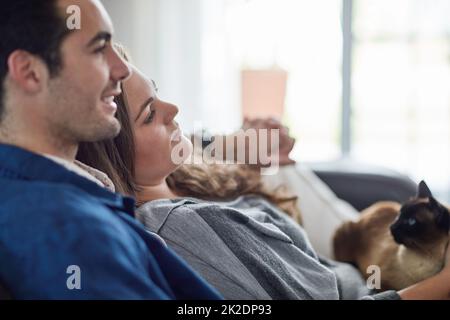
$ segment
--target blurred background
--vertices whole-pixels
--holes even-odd
[[[102,0],[115,25],[117,39],[130,49],[135,64],[158,84],[160,98],[176,103],[181,109],[179,120],[186,132],[191,132],[198,123],[215,133],[230,133],[240,127],[244,116],[278,116],[289,128],[298,142],[291,156],[298,161],[321,162],[350,158],[361,162],[390,168],[410,176],[417,182],[423,178],[441,201],[450,201],[450,0],[127,0]]]

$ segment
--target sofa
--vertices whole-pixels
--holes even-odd
[[[308,163],[309,166],[320,179],[328,185],[339,198],[346,201],[359,211],[363,210],[375,202],[387,200],[396,201],[401,203],[415,196],[417,191],[417,184],[407,176],[386,168],[377,166],[360,163],[349,159],[345,159],[332,162],[316,163]]]
[[[339,198],[346,201],[359,211],[378,201],[389,200],[403,202],[416,194],[417,185],[409,178],[394,171],[380,167],[363,164],[348,160],[338,160],[340,161],[321,163],[308,163],[307,165]],[[0,300],[11,298],[7,291],[0,283]]]

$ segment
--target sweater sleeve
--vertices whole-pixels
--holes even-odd
[[[369,296],[362,297],[361,300],[401,300],[401,298],[399,294],[395,291],[392,290],[388,291]]]

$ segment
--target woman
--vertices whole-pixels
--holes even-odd
[[[188,197],[193,196],[188,188],[177,188],[176,179],[171,183],[169,177],[183,162],[173,163],[174,154],[182,160],[187,159],[192,151],[192,146],[189,140],[182,135],[179,127],[174,120],[179,108],[157,98],[155,84],[134,68],[132,77],[123,84],[123,94],[117,99],[119,120],[122,124],[122,132],[115,140],[101,143],[82,145],[77,159],[107,173],[120,190],[136,196],[139,205],[137,218],[151,231],[159,235],[196,270],[228,299],[322,299],[359,298],[370,293],[356,270],[347,265],[320,260],[312,248],[302,228],[270,202],[260,196],[248,195],[226,202],[212,202]],[[443,279],[450,279],[450,268],[445,268],[440,274],[400,293],[388,292],[372,297],[378,299],[417,298],[439,298],[449,293],[450,289],[442,285]],[[441,285],[430,291],[428,287]]]

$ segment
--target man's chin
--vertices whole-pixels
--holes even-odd
[[[94,142],[106,140],[115,138],[120,132],[121,128],[121,126],[117,119],[113,118],[108,120],[106,123],[101,126],[97,125],[95,129],[96,130],[91,131],[91,135],[90,133],[88,137],[85,137],[84,141],[89,142]]]
[[[113,137],[115,137],[120,133],[121,129],[121,125],[117,119],[115,117],[112,122],[113,129],[112,127],[113,135]]]
[[[113,118],[109,123],[108,129],[106,130],[105,131],[105,137],[101,140],[114,138],[119,134],[121,130],[121,126],[117,119],[115,118]]]

